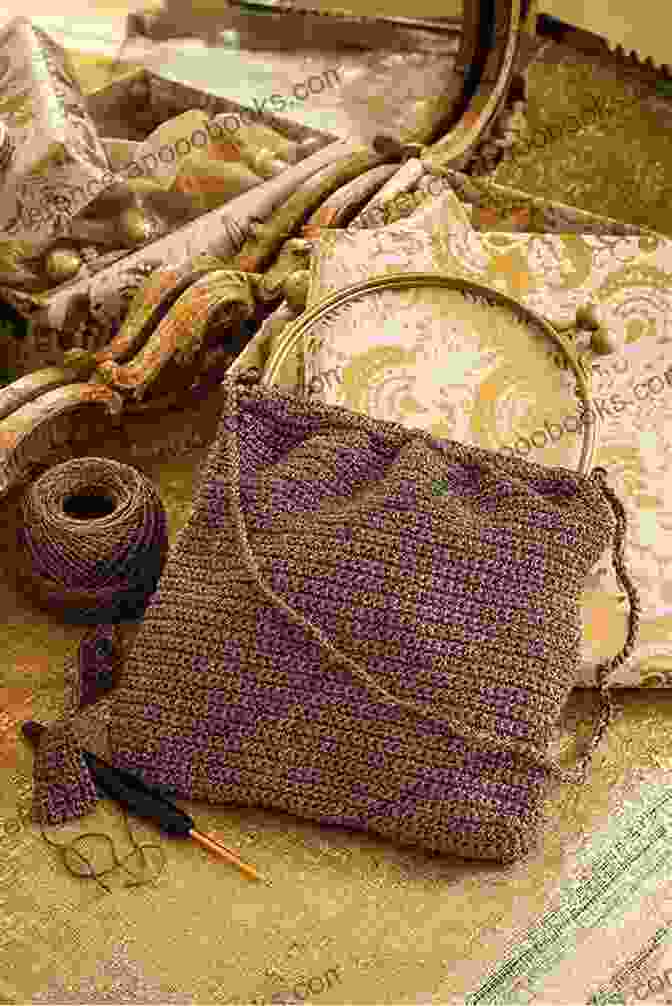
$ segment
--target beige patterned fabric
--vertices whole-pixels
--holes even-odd
[[[106,153],[87,108],[81,88],[66,52],[27,18],[19,15],[0,29],[0,121],[8,135],[9,153],[4,148],[0,156],[0,177],[3,192],[0,204],[0,236],[5,242],[9,239],[40,243],[66,232],[70,217],[84,208],[113,181]]]
[[[594,302],[601,320],[618,339],[620,353],[594,361],[593,394],[601,428],[596,463],[609,468],[614,486],[626,503],[630,524],[628,558],[644,602],[641,642],[631,662],[613,676],[616,686],[668,686],[672,681],[672,588],[664,573],[672,551],[672,487],[666,477],[672,458],[672,362],[668,349],[672,319],[672,243],[654,235],[635,237],[587,234],[479,233],[451,219],[447,226],[414,229],[408,223],[366,231],[324,231],[314,254],[309,306],[333,292],[377,274],[416,271],[440,271],[490,286],[516,299],[554,323],[570,323],[578,306]],[[339,309],[314,327],[303,348],[305,387],[325,401],[492,449],[506,448],[542,463],[576,466],[581,441],[568,373],[559,368],[554,347],[522,331],[504,311],[495,313],[478,303],[466,304],[446,290],[387,291],[371,295]],[[578,684],[593,685],[595,665],[615,650],[625,630],[625,606],[615,578],[606,561],[599,564],[583,600],[584,632],[583,661]]]

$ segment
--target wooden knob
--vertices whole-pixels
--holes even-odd
[[[82,267],[82,259],[74,248],[55,248],[48,253],[45,260],[45,270],[50,281],[57,283],[63,283],[75,277]]]
[[[302,312],[305,308],[309,290],[310,280],[310,274],[309,270],[299,270],[290,274],[285,280],[283,286],[283,292],[286,299],[291,308],[296,311]]]
[[[602,326],[598,326],[592,333],[590,343],[592,351],[597,355],[609,355],[618,351],[618,345],[616,340],[606,327]]]
[[[286,162],[275,156],[272,151],[266,148],[261,148],[254,156],[250,158],[250,166],[255,173],[264,179],[268,179],[277,176],[286,170],[288,166]]]
[[[119,219],[119,224],[121,232],[125,240],[132,244],[141,244],[151,239],[154,235],[155,229],[153,223],[146,213],[136,207],[131,207],[122,212]]]

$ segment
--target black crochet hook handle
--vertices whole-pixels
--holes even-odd
[[[195,829],[195,823],[191,817],[145,785],[141,780],[129,773],[113,767],[90,752],[84,751],[83,756],[99,791],[104,795],[112,798],[140,817],[152,820],[165,832],[174,836],[190,837],[190,832]],[[34,721],[27,721],[22,726],[22,734],[35,745],[47,728]]]
[[[193,819],[158,793],[145,785],[140,779],[123,770],[115,768],[88,751],[83,751],[83,756],[95,782],[99,795],[112,798],[138,816],[155,822],[161,830],[171,835],[192,839],[208,850],[232,864],[249,877],[270,884],[271,881],[261,876],[254,867],[246,863],[233,851],[211,836],[196,829]],[[22,733],[33,745],[37,745],[40,737],[47,728],[35,721],[26,721],[22,726]]]

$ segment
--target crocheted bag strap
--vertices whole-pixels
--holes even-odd
[[[382,685],[359,663],[337,648],[316,624],[302,615],[264,581],[249,542],[240,499],[240,447],[236,419],[240,410],[239,386],[258,384],[259,372],[252,368],[228,383],[231,397],[226,396],[230,407],[225,441],[229,467],[229,488],[231,493],[232,513],[237,535],[237,542],[249,573],[261,594],[285,613],[289,620],[309,633],[332,659],[345,665],[388,702],[416,711],[447,723],[455,733],[472,740],[527,756],[537,765],[565,782],[583,783],[594,752],[612,719],[613,710],[607,678],[628,659],[632,652],[638,635],[640,606],[639,597],[625,566],[624,549],[627,520],[623,506],[614,492],[605,484],[606,470],[598,467],[589,477],[595,479],[616,517],[616,529],[612,560],[616,575],[629,600],[629,625],[627,639],[617,656],[598,665],[597,677],[600,693],[600,706],[587,747],[573,770],[563,769],[550,755],[540,755],[534,745],[527,742],[513,741],[459,725],[448,715],[433,707],[396,696]],[[264,389],[270,397],[277,393],[272,389]]]

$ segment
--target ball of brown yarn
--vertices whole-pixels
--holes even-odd
[[[84,457],[70,460],[49,469],[30,486],[22,500],[23,525],[19,530],[19,581],[37,604],[58,613],[67,621],[76,624],[91,624],[139,618],[157,585],[168,551],[166,512],[153,484],[137,469],[111,459]]]

